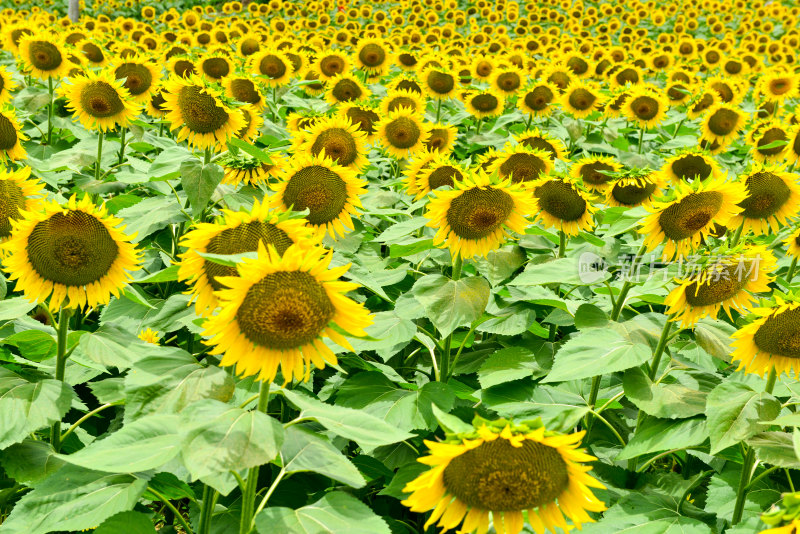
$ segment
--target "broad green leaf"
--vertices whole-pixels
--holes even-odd
[[[248,411],[210,399],[196,402],[184,408],[181,414],[181,429],[186,436],[181,449],[182,458],[193,479],[197,479],[209,475],[238,471],[267,463],[276,457],[284,440],[283,427],[274,419],[259,411]]]
[[[0,451],[0,463],[8,476],[20,483],[33,484],[43,479],[60,468],[64,463],[57,456],[51,445],[47,442],[30,439],[25,440]]]
[[[395,310],[373,313],[374,323],[364,330],[371,339],[350,338],[349,340],[356,352],[375,350],[385,361],[409,344],[417,332],[417,326],[412,320],[399,317]]]
[[[181,163],[180,168],[182,186],[187,195],[192,211],[197,218],[210,200],[216,188],[222,180],[224,174],[222,168],[218,165],[212,163],[204,165],[197,159],[190,159]]]
[[[405,486],[424,472],[428,471],[430,467],[418,462],[412,462],[401,467],[393,476],[390,483],[383,488],[378,495],[386,495],[394,497],[400,500],[408,497],[409,493],[402,492]]]
[[[706,406],[706,393],[686,386],[680,383],[654,384],[641,368],[636,367],[626,371],[623,378],[623,385],[626,398],[647,414],[655,417],[671,419],[679,419],[691,417],[704,413]]]
[[[98,528],[93,531],[93,534],[119,534],[123,532],[126,534],[156,534],[156,530],[152,519],[147,515],[141,512],[133,511],[126,511],[114,515],[105,520]]]
[[[296,472],[311,471],[321,474],[355,488],[363,487],[366,483],[362,475],[349,459],[345,456],[324,437],[317,434],[298,425],[294,425],[285,429],[285,439],[281,450],[281,454],[287,474]]]
[[[31,382],[7,369],[0,367],[0,450],[21,441],[34,431],[59,421],[70,408],[74,394],[70,386],[60,381],[48,379],[37,382]]]
[[[169,461],[179,453],[182,439],[179,433],[178,415],[152,414],[144,416],[125,425],[120,429],[101,439],[93,442],[86,447],[70,455],[58,455],[61,460],[90,469],[114,473],[131,473],[156,469]]]
[[[524,271],[508,283],[513,286],[532,286],[558,283],[570,285],[581,285],[602,284],[603,280],[609,278],[610,274],[606,272],[592,272],[590,277],[585,274],[586,265],[581,262],[579,256],[554,259],[540,264],[528,264]]]
[[[173,265],[160,271],[147,275],[142,278],[135,280],[136,283],[157,283],[173,281],[177,280],[178,271],[180,266],[178,265]]]
[[[150,179],[163,180],[177,178],[180,172],[181,163],[192,157],[190,152],[184,146],[174,146],[165,149],[158,154],[153,161],[150,167],[149,173]]]
[[[527,258],[523,249],[515,245],[513,245],[490,251],[485,258],[478,258],[475,262],[476,267],[480,273],[484,275],[493,287],[498,285],[509,277],[526,262]]]
[[[231,254],[227,255],[207,253],[196,251],[197,254],[203,258],[208,260],[213,263],[230,267],[236,267],[243,259],[253,259],[257,258],[257,252],[246,252],[238,254]]]
[[[422,217],[412,217],[414,218],[404,220],[400,222],[391,224],[388,228],[375,238],[377,242],[388,243],[395,242],[402,238],[423,227],[429,222],[429,219]]]
[[[584,398],[579,395],[551,386],[534,384],[532,380],[526,379],[501,384],[481,391],[481,398],[484,404],[496,411],[502,417],[513,418],[519,420],[541,418],[544,424],[548,429],[565,432],[572,428],[585,416],[589,409]]]
[[[37,304],[23,297],[15,297],[0,301],[0,321],[6,321],[16,319],[27,314],[37,306]]]
[[[606,511],[598,522],[585,524],[582,530],[583,534],[710,534],[717,532],[699,518],[705,516],[712,522],[713,516],[701,512],[688,503],[681,503],[677,498],[658,493],[648,493],[630,492]],[[696,512],[692,515],[700,517],[688,517],[685,512],[692,509]]]
[[[335,434],[354,441],[365,449],[372,449],[379,446],[403,441],[412,437],[411,433],[405,432],[377,417],[354,409],[326,404],[318,400],[291,390],[285,389],[281,392],[290,403],[300,410],[299,418],[315,420],[324,427]]]
[[[109,324],[106,324],[94,332],[87,333],[80,338],[79,347],[85,356],[95,362],[108,367],[116,367],[121,370],[129,369],[134,362],[138,361],[152,353],[154,346],[139,339],[135,334]]]
[[[146,488],[149,477],[144,473],[130,474],[112,474],[95,471],[76,466],[66,465],[36,486],[16,503],[10,515],[2,526],[2,534],[44,534],[54,531],[77,531],[94,528],[114,514],[132,509]]]
[[[265,164],[270,165],[272,164],[272,160],[266,152],[251,144],[243,140],[233,137],[228,140],[229,144],[238,148]]]
[[[585,303],[580,306],[575,313],[575,327],[581,330],[604,327],[609,321],[609,317],[603,310],[593,304]]]
[[[723,382],[714,389],[708,396],[705,412],[708,420],[708,426],[711,443],[711,454],[715,454],[724,449],[749,438],[766,429],[768,427],[758,422],[774,419],[780,412],[780,402],[768,393],[755,391],[745,384],[734,382]]]
[[[562,382],[625,370],[648,361],[652,356],[650,348],[646,345],[635,343],[615,330],[605,329],[592,329],[581,331],[569,340],[556,352],[555,359],[552,369],[543,382]]]
[[[26,330],[12,335],[3,340],[3,344],[11,345],[17,347],[20,353],[25,359],[37,362],[56,356],[57,343],[54,336],[46,332],[39,330]]]
[[[700,320],[695,326],[694,334],[697,344],[709,354],[724,361],[729,362],[732,349],[730,345],[731,341],[731,336],[737,328],[725,322],[706,317]]]
[[[441,275],[430,274],[418,279],[412,288],[412,292],[417,301],[423,306],[428,317],[443,336],[447,336],[460,326],[468,325],[481,316],[488,302],[490,291],[489,283],[481,277],[473,277],[463,278],[455,281]]]
[[[135,235],[133,241],[138,242],[170,224],[184,222],[189,220],[183,211],[183,207],[174,196],[164,196],[160,197],[149,197],[128,208],[118,211],[117,216],[123,218],[125,222],[125,233],[129,235]]]
[[[476,331],[480,332],[484,332],[506,336],[513,336],[521,334],[529,330],[537,332],[546,337],[550,333],[536,321],[536,311],[532,309],[519,304],[515,304],[500,311],[496,316],[482,322],[476,327]]]
[[[796,469],[800,468],[800,460],[795,452],[792,434],[785,432],[763,432],[748,439],[747,442],[753,449],[758,460],[764,463],[775,466],[791,469]]]
[[[737,498],[737,491],[741,477],[741,465],[728,461],[722,471],[713,475],[709,481],[705,509],[723,519],[731,520]],[[759,514],[780,499],[780,492],[772,486],[768,479],[762,479],[752,488],[748,491],[745,506],[745,514]]]
[[[537,361],[535,355],[526,347],[510,347],[496,351],[485,360],[478,371],[478,379],[482,388],[488,388],[503,383],[532,376],[536,377],[542,375],[544,371]]]
[[[283,534],[391,534],[388,525],[366,505],[354,497],[342,492],[333,492],[327,494],[321,499],[312,504],[296,509],[280,507],[273,507],[263,510],[255,519],[256,528],[260,534],[273,534],[279,532]]]
[[[634,435],[616,459],[623,460],[634,458],[642,455],[674,449],[697,447],[703,443],[709,437],[705,419],[701,418],[693,418],[678,420],[661,419],[648,416],[641,421]]]
[[[144,493],[143,498],[150,500],[158,500],[161,498],[150,492],[150,487],[166,498],[172,500],[178,500],[186,498],[194,500],[195,495],[190,486],[178,478],[174,474],[167,472],[159,472],[149,481],[148,490]]]

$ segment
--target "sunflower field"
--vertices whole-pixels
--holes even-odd
[[[3,0],[0,14],[0,534],[401,534],[464,533],[795,534],[800,531],[800,310],[796,278],[800,244],[800,23],[800,7],[793,0],[440,0],[192,2]]]

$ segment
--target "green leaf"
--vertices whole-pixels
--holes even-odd
[[[157,469],[179,454],[182,440],[178,430],[178,415],[161,415],[151,414],[131,422],[104,438],[93,442],[84,448],[70,455],[59,455],[59,458],[69,463],[100,471],[115,473],[131,473]]]
[[[755,391],[745,384],[734,382],[724,382],[719,385],[708,395],[705,413],[708,420],[708,426],[711,442],[711,454],[715,454],[724,449],[749,438],[768,428],[758,422],[774,419],[780,412],[780,402],[768,393]]]
[[[61,420],[69,409],[74,395],[70,386],[58,380],[48,379],[37,382],[31,382],[7,369],[0,367],[0,450],[20,442],[33,432]]]
[[[412,293],[416,299],[424,308],[428,317],[443,336],[447,336],[460,326],[468,325],[480,317],[485,309],[489,299],[490,289],[488,282],[480,277],[473,277],[463,278],[455,281],[441,275],[432,274],[424,276],[417,280],[412,289]]]
[[[625,460],[651,453],[674,449],[687,448],[699,446],[709,437],[705,419],[701,418],[690,418],[676,421],[656,418],[647,416],[636,429],[634,436],[630,439],[627,445],[617,457],[616,460]]]
[[[394,497],[399,500],[407,498],[410,494],[403,492],[405,486],[424,472],[428,471],[430,467],[415,461],[399,468],[392,478],[390,483],[383,488],[378,495],[386,495]]]
[[[271,165],[272,161],[267,153],[252,144],[237,138],[233,137],[228,140],[229,144],[236,147],[265,164]]]
[[[135,283],[157,283],[173,281],[177,281],[178,272],[180,265],[173,265],[160,271],[148,275],[135,281]]]
[[[224,174],[222,169],[219,165],[213,164],[208,164],[204,165],[198,160],[193,158],[185,161],[180,165],[181,181],[183,188],[187,195],[190,205],[195,216],[199,216],[210,200],[216,188],[222,180]]]
[[[560,382],[596,376],[601,371],[605,374],[621,371],[640,365],[652,357],[651,349],[646,345],[633,342],[628,338],[614,330],[606,329],[592,329],[581,331],[569,340],[556,352],[553,367],[543,382]]]
[[[325,438],[297,425],[293,425],[285,429],[285,440],[281,450],[281,454],[287,474],[298,472],[311,471],[321,474],[355,488],[363,487],[366,483],[362,475],[349,459],[345,456]]]
[[[119,512],[132,509],[146,488],[149,477],[142,473],[132,474],[112,474],[89,470],[76,466],[67,465],[50,476],[25,495],[17,502],[9,516],[2,526],[3,534],[44,534],[54,531],[78,531],[96,527],[109,517]]]
[[[593,273],[588,277],[581,274],[581,267],[585,267],[580,261],[579,257],[558,258],[540,264],[529,264],[522,273],[508,283],[513,286],[532,286],[558,283],[572,285],[584,285],[599,284],[611,275],[606,272]]]
[[[585,416],[589,409],[584,398],[579,395],[551,386],[534,384],[532,380],[526,379],[501,384],[481,391],[481,398],[484,404],[496,411],[502,417],[514,418],[518,420],[540,418],[548,429],[565,432],[572,428]]]
[[[730,362],[730,355],[733,349],[730,345],[732,335],[737,328],[725,322],[709,318],[702,318],[695,326],[694,332],[696,341],[699,346],[709,354],[726,362]]]
[[[93,534],[118,534],[122,532],[126,534],[157,534],[151,518],[143,513],[134,511],[125,511],[117,514],[107,519],[97,528],[93,532]]]
[[[524,347],[509,347],[495,352],[487,359],[483,363],[478,371],[478,379],[482,388],[487,388],[510,381],[533,376],[541,376],[543,370],[530,350]]]
[[[16,297],[0,301],[0,321],[7,321],[16,319],[27,314],[37,306],[37,304],[23,297]]]
[[[79,346],[82,352],[91,360],[107,367],[116,367],[121,370],[127,369],[135,362],[144,358],[153,352],[153,345],[140,340],[136,335],[120,328],[106,324],[95,331],[81,336]]]
[[[230,267],[235,267],[244,259],[253,259],[257,258],[257,252],[247,252],[236,254],[229,254],[227,255],[208,253],[196,251],[197,254],[213,263]]]
[[[161,498],[149,491],[150,487],[166,498],[172,500],[178,500],[187,498],[194,500],[195,495],[190,486],[171,473],[165,472],[159,472],[149,482],[148,489],[143,496],[144,499],[157,501]]]
[[[3,340],[3,344],[15,346],[19,349],[21,355],[26,359],[36,362],[42,361],[56,355],[57,343],[53,336],[46,332],[39,330],[26,330],[12,335]]]
[[[705,509],[720,518],[731,521],[737,497],[737,490],[740,484],[741,472],[741,466],[732,462],[727,462],[721,472],[713,475],[709,481]],[[780,499],[780,491],[772,487],[772,483],[766,478],[759,481],[747,493],[745,505],[745,516],[750,515],[756,516]]]
[[[603,514],[602,518],[596,523],[584,524],[581,534],[711,534],[716,532],[699,518],[685,516],[685,511],[694,507],[689,503],[681,503],[678,498],[654,492],[643,493],[631,492],[619,500]],[[702,516],[702,511],[696,514]],[[684,510],[683,514],[678,510]]]
[[[609,322],[609,318],[605,311],[592,304],[584,303],[579,306],[575,313],[575,327],[580,330],[603,327]]]
[[[327,494],[321,499],[312,504],[296,509],[277,507],[268,508],[259,513],[255,520],[256,528],[260,534],[272,534],[278,532],[282,534],[392,534],[387,524],[367,506],[354,497],[342,492],[333,492]]]
[[[210,399],[196,402],[184,408],[181,414],[181,427],[186,436],[181,449],[182,458],[193,479],[241,470],[265,464],[276,457],[284,440],[283,427],[274,419],[259,411],[248,411]]]
[[[280,391],[290,403],[300,410],[299,418],[315,420],[324,427],[335,434],[354,441],[365,449],[373,449],[379,446],[403,441],[412,437],[411,433],[405,432],[377,417],[354,409],[330,405],[292,390],[285,389]]]
[[[153,233],[164,228],[170,224],[188,221],[188,217],[183,213],[183,207],[174,196],[163,196],[146,198],[131,207],[120,210],[116,215],[124,219],[126,227],[124,232],[129,235],[135,235],[134,242],[141,241]]]
[[[626,371],[623,378],[623,385],[626,398],[647,414],[655,417],[671,419],[679,419],[691,417],[704,413],[706,406],[706,393],[679,383],[659,384],[655,386],[642,369],[637,367]]]
[[[402,222],[392,224],[374,239],[377,241],[383,243],[390,243],[395,242],[402,238],[423,227],[429,222],[429,219],[422,217],[413,217],[413,218],[401,221]]]
[[[56,454],[51,445],[47,442],[30,439],[26,439],[20,443],[15,444],[0,452],[0,463],[8,476],[20,483],[33,484],[43,479],[60,468],[65,463],[58,459]]]
[[[181,163],[192,157],[191,153],[183,146],[173,146],[163,150],[156,156],[151,165],[148,173],[151,180],[155,179],[166,180],[179,177],[180,171]]]
[[[800,460],[795,452],[792,434],[785,432],[763,432],[748,439],[747,442],[753,449],[758,460],[764,463],[784,468],[792,469],[796,469],[800,468]]]
[[[513,245],[490,251],[485,258],[478,258],[475,262],[476,267],[480,273],[484,275],[493,286],[496,286],[507,279],[528,260],[523,248]]]
[[[417,326],[412,320],[399,317],[395,310],[373,313],[374,323],[366,328],[365,332],[372,339],[349,338],[350,343],[357,352],[372,350],[376,351],[385,361],[404,348],[413,339],[417,332]]]

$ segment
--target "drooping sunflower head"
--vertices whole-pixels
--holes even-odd
[[[403,491],[411,495],[402,503],[415,512],[433,511],[424,528],[436,524],[446,530],[460,526],[459,533],[487,532],[491,520],[497,530],[512,534],[518,534],[524,527],[526,511],[528,521],[536,532],[556,531],[558,527],[567,528],[566,517],[579,529],[583,523],[594,521],[586,511],[599,512],[605,510],[605,505],[594,496],[591,488],[605,488],[588,474],[589,468],[582,463],[596,459],[578,448],[584,432],[566,435],[548,431],[538,421],[528,421],[516,424],[503,420],[493,422],[476,418],[474,431],[460,434],[447,434],[442,442],[425,441],[430,454],[418,460],[431,468],[406,485]]]
[[[649,207],[658,195],[663,184],[658,174],[646,169],[631,169],[625,171],[623,176],[614,179],[605,190],[605,202],[608,206],[631,208],[639,206]]]
[[[409,194],[413,194],[412,191],[416,192],[415,198],[419,199],[431,192],[442,187],[454,187],[455,183],[461,180],[466,176],[467,172],[458,162],[445,155],[439,155],[428,163],[424,168],[410,178],[414,179],[415,183],[406,187]]]
[[[67,78],[67,83],[60,88],[61,93],[67,100],[67,107],[86,129],[93,130],[107,131],[118,126],[126,127],[129,123],[140,111],[140,107],[132,98],[121,80],[117,80],[111,72],[107,71],[96,72],[88,70],[84,75],[74,78]]]
[[[751,145],[753,149],[751,153],[755,160],[762,163],[772,163],[785,160],[790,150],[790,138],[791,132],[789,127],[781,122],[772,120],[774,121],[767,121],[754,128],[750,134],[749,139]]]
[[[509,179],[514,183],[531,183],[552,170],[553,162],[549,153],[543,150],[531,148],[521,144],[514,147],[507,146],[500,152],[496,153],[496,158],[489,166],[490,172],[496,172],[502,179]]]
[[[385,74],[389,69],[394,61],[394,55],[391,47],[389,43],[381,39],[373,38],[360,39],[354,49],[353,55],[356,65],[372,76],[379,76]]]
[[[464,175],[462,180],[453,181],[454,189],[446,191],[438,190],[433,193],[425,216],[430,220],[428,226],[438,229],[433,244],[449,248],[454,257],[459,255],[463,258],[469,258],[477,255],[485,257],[490,251],[500,247],[511,231],[522,234],[529,223],[526,217],[534,211],[534,205],[529,191],[522,186],[486,173],[480,171]]]
[[[357,208],[361,208],[360,195],[366,192],[365,182],[357,177],[357,171],[337,164],[323,154],[314,157],[310,154],[292,158],[290,165],[281,172],[280,181],[272,187],[276,193],[271,197],[273,205],[279,209],[299,211],[309,210],[306,220],[309,226],[315,229],[321,234],[327,234],[334,238],[338,235],[343,235],[353,229],[352,216],[358,216]]]
[[[366,336],[365,330],[373,321],[367,309],[344,295],[358,287],[355,283],[339,281],[349,266],[329,268],[332,254],[317,247],[290,246],[280,255],[273,246],[266,248],[260,244],[257,258],[241,262],[237,269],[238,276],[221,276],[217,280],[226,287],[217,293],[221,311],[206,321],[203,335],[210,338],[205,342],[213,347],[211,354],[222,354],[221,366],[236,365],[236,373],[242,376],[257,375],[257,380],[272,382],[280,371],[285,384],[295,379],[308,381],[312,368],[324,368],[326,364],[336,365],[336,356],[322,340],[327,337],[348,350],[353,350],[341,331],[357,336]]]
[[[525,132],[514,137],[517,143],[529,148],[543,151],[547,153],[552,161],[559,160],[566,161],[566,155],[567,151],[563,141],[555,137],[544,131],[535,128]]]
[[[255,186],[264,184],[268,184],[270,178],[279,176],[280,170],[286,165],[286,158],[276,153],[270,153],[270,163],[266,163],[260,160],[244,155],[240,154],[234,157],[229,153],[218,161],[224,171],[223,184],[235,186],[242,184]]]
[[[66,75],[70,67],[67,57],[67,52],[61,39],[53,34],[42,32],[24,35],[19,39],[19,56],[24,70],[41,79],[60,78]]]
[[[467,92],[463,97],[463,101],[467,112],[474,117],[479,119],[498,116],[502,114],[505,104],[505,98],[502,93],[492,88],[478,89]]]
[[[430,151],[436,151],[442,154],[449,154],[452,150],[455,144],[458,134],[458,130],[456,126],[441,124],[434,124],[431,128],[429,137],[425,144],[426,149]]]
[[[41,303],[50,297],[49,308],[55,310],[64,305],[70,307],[94,307],[108,303],[111,295],[117,296],[130,279],[130,272],[138,270],[141,264],[138,251],[130,241],[133,236],[125,235],[120,220],[108,215],[104,207],[95,206],[88,195],[79,202],[74,195],[64,207],[56,202],[46,202],[40,210],[22,213],[22,218],[13,221],[10,238],[1,246],[7,253],[3,266],[10,274],[10,279],[17,280],[17,289],[22,291],[29,300]]]
[[[149,100],[154,89],[160,79],[160,69],[157,70],[155,64],[143,56],[132,56],[127,58],[123,61],[115,64],[113,68],[114,76],[117,80],[121,80],[125,89],[128,91],[132,100],[137,103],[144,103]]]
[[[573,164],[570,170],[570,176],[576,181],[583,184],[588,189],[594,191],[604,191],[614,183],[615,177],[614,175],[622,169],[622,165],[610,156],[589,156],[581,159]]]
[[[524,113],[529,114],[535,117],[545,117],[550,115],[557,100],[559,92],[557,87],[553,84],[545,81],[539,81],[531,84],[522,90],[517,100],[517,107]]]
[[[531,185],[534,200],[537,207],[536,214],[537,219],[547,228],[557,229],[570,236],[577,235],[581,230],[588,231],[594,227],[594,220],[592,215],[595,209],[584,192],[577,185],[558,177],[543,177]]]
[[[353,102],[363,100],[370,96],[370,92],[361,82],[358,78],[347,73],[333,76],[327,83],[327,89],[325,95],[325,99],[329,104],[334,105],[346,102]]]
[[[781,226],[788,224],[788,220],[796,217],[800,204],[800,186],[798,186],[795,174],[786,172],[782,167],[772,166],[756,165],[745,174],[740,180],[741,185],[746,189],[746,197],[738,204],[743,210],[730,221],[736,227],[744,223],[744,231],[751,231],[757,235],[768,234],[772,232],[778,232]]]
[[[229,97],[240,102],[252,105],[259,111],[264,109],[266,102],[263,94],[260,88],[253,78],[233,75],[223,79],[222,84],[225,89],[225,94]]]
[[[800,228],[791,234],[784,242],[787,248],[787,253],[795,258],[800,258]]]
[[[716,179],[721,176],[720,166],[714,158],[708,153],[698,149],[689,149],[679,152],[666,160],[660,171],[663,176],[675,182],[690,182],[697,179],[704,180],[710,177]]]
[[[430,135],[430,124],[423,121],[421,115],[414,113],[407,108],[402,107],[385,115],[376,125],[377,135],[381,144],[386,151],[398,158],[408,157],[419,151],[424,150],[426,142]]]
[[[423,90],[425,91],[429,98],[439,100],[447,99],[455,95],[459,87],[456,72],[444,65],[442,66],[430,66],[421,71],[419,75]]]
[[[20,219],[24,212],[34,212],[39,210],[42,201],[38,198],[45,184],[30,178],[31,167],[21,167],[17,170],[13,171],[4,170],[0,171],[0,240],[4,240],[11,234],[12,226],[12,221]]]
[[[747,116],[736,106],[724,103],[717,103],[710,108],[706,112],[701,125],[704,139],[710,142],[715,142],[723,146],[728,144],[735,139],[743,128],[747,120]]]
[[[601,108],[603,103],[603,98],[599,91],[592,85],[588,83],[580,81],[576,81],[568,86],[561,97],[561,104],[564,110],[568,111],[574,118],[586,118],[594,111]]]
[[[153,89],[145,107],[147,114],[154,118],[159,119],[163,118],[166,114],[167,110],[163,106],[165,102],[163,95],[163,84],[159,82]]]
[[[741,328],[732,335],[734,351],[731,356],[732,362],[739,362],[738,370],[763,376],[774,368],[778,376],[784,372],[788,375],[800,375],[800,335],[800,303],[793,298],[786,301],[775,295],[775,301],[769,305],[751,311],[757,317],[749,324]]]
[[[174,77],[168,81],[162,94],[165,100],[163,108],[167,110],[166,119],[171,123],[170,128],[174,130],[178,129],[178,141],[187,139],[189,144],[200,149],[213,148],[217,151],[222,150],[227,140],[246,126],[244,117],[241,111],[230,107],[222,101],[220,91],[208,84],[205,79],[193,75],[188,78]]]
[[[367,151],[365,134],[348,119],[338,116],[318,120],[303,137],[303,142],[298,148],[298,152],[316,156],[323,154],[339,165],[357,170],[363,169],[368,163],[366,157]]]
[[[272,246],[278,255],[282,254],[292,245],[310,246],[319,242],[319,238],[315,236],[302,219],[290,217],[288,213],[270,210],[267,203],[261,204],[257,200],[249,211],[236,211],[224,210],[221,216],[213,223],[199,223],[184,235],[181,245],[188,249],[181,257],[178,277],[191,285],[190,293],[198,315],[204,316],[213,312],[219,306],[215,292],[224,288],[217,277],[237,276],[237,269],[203,258],[200,254],[234,255],[257,251],[259,246]]]
[[[420,114],[425,113],[426,103],[421,96],[414,92],[407,90],[389,90],[385,98],[381,101],[380,108],[383,115],[402,107],[410,108],[412,112]]]
[[[630,121],[636,124],[641,128],[649,129],[659,125],[666,117],[666,112],[668,107],[668,103],[666,99],[660,91],[654,87],[642,84],[633,88],[630,92],[622,107],[623,115]]]
[[[282,51],[275,49],[267,48],[254,53],[249,59],[249,64],[251,73],[259,77],[264,84],[269,87],[277,87],[286,84],[290,80],[294,73],[294,67],[290,58]]]
[[[684,256],[696,249],[703,239],[707,239],[713,230],[715,225],[730,226],[731,219],[743,209],[739,205],[746,195],[744,188],[741,184],[720,179],[705,181],[695,180],[691,184],[677,183],[674,189],[674,199],[657,203],[649,210],[654,212],[643,221],[639,232],[645,235],[645,244],[650,252],[663,243],[664,247],[662,256],[666,260],[679,256]]]

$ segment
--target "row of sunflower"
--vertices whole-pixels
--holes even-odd
[[[646,373],[655,380],[674,325],[687,330],[722,310],[748,318],[735,334],[732,358],[744,372],[769,376],[764,393],[770,396],[779,374],[796,372],[798,303],[775,290],[780,258],[792,258],[783,280],[789,289],[800,251],[800,230],[776,240],[774,235],[795,222],[800,200],[794,165],[800,157],[800,126],[794,113],[800,90],[794,51],[800,43],[795,6],[740,2],[723,16],[678,2],[613,4],[481,2],[460,9],[456,3],[420,2],[339,8],[333,2],[248,4],[229,2],[217,13],[213,7],[163,11],[145,5],[139,18],[86,17],[78,25],[39,9],[4,11],[3,42],[15,66],[0,69],[0,157],[11,167],[3,176],[3,266],[18,293],[40,304],[59,335],[55,378],[63,381],[70,316],[91,317],[125,295],[156,242],[130,234],[102,201],[66,183],[49,192],[24,160],[37,144],[54,147],[82,129],[96,135],[97,153],[91,172],[96,183],[115,182],[114,169],[103,169],[103,140],[118,140],[120,167],[135,148],[126,137],[141,127],[197,152],[203,166],[221,165],[223,184],[250,198],[249,209],[193,209],[190,228],[175,223],[177,278],[187,284],[209,353],[241,377],[256,376],[268,401],[270,382],[309,381],[315,371],[340,364],[337,354],[355,352],[352,339],[368,339],[373,318],[346,265],[331,266],[340,241],[370,223],[362,201],[374,188],[405,195],[411,216],[422,212],[434,245],[449,250],[452,280],[457,282],[467,261],[490,257],[508,241],[555,230],[560,259],[604,224],[608,207],[632,213],[643,241],[634,261],[655,250],[663,262],[692,255],[700,270],[676,280],[662,303],[668,317]],[[595,458],[578,448],[592,422],[589,416],[564,434],[547,429],[538,421],[475,418],[470,429],[441,433],[418,461],[431,469],[406,480],[404,505],[444,529],[519,534],[527,521],[536,532],[567,530],[598,519],[607,505],[592,492],[606,487],[586,473]],[[452,336],[446,336],[431,362],[438,378],[447,383],[461,351],[451,351]],[[742,481],[730,523],[739,523],[756,464],[751,448],[742,456]],[[241,533],[251,531],[258,468],[242,487]],[[48,99],[39,115],[11,107],[36,88]],[[611,320],[621,319],[634,284],[626,282],[611,298]],[[604,371],[598,368],[587,403],[593,416],[600,417],[598,394]],[[203,497],[199,532],[208,532],[216,497]],[[51,445],[61,450],[60,421],[53,424]],[[56,119],[72,113],[73,132]],[[749,10],[758,14],[743,25],[735,22]],[[772,299],[759,307],[755,295],[772,293]],[[144,331],[142,337],[157,343],[158,333]]]

